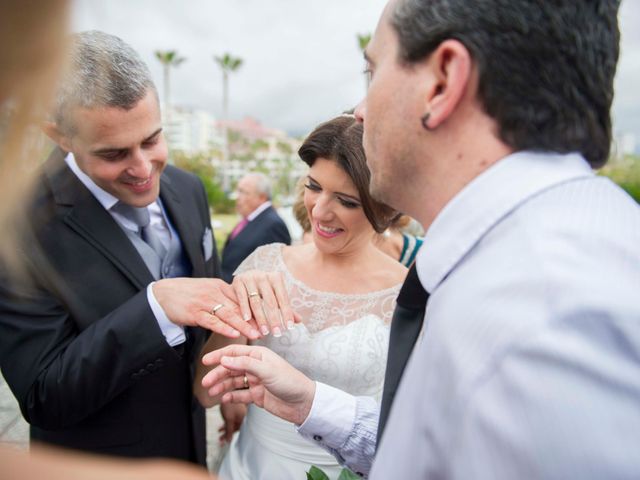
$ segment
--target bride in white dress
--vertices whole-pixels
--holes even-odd
[[[305,203],[312,225],[313,243],[288,247],[280,243],[258,248],[237,270],[233,285],[245,314],[250,311],[260,326],[269,328],[270,333],[252,344],[267,346],[309,377],[356,395],[380,397],[383,385],[390,323],[397,295],[406,272],[404,267],[380,251],[373,243],[375,233],[384,231],[394,214],[390,208],[373,200],[368,191],[369,174],[362,147],[362,127],[352,116],[341,116],[319,126],[305,141],[299,151],[301,157],[310,167],[305,187]],[[235,434],[219,472],[222,480],[303,480],[312,465],[319,467],[334,480],[342,469],[333,456],[297,434],[295,426],[251,404],[239,431]],[[222,340],[212,337],[204,351],[220,348]],[[302,321],[291,328],[285,328],[292,319],[292,309]]]

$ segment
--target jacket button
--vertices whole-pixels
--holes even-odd
[[[323,437],[319,435],[314,435],[313,438],[314,440],[319,442],[323,440]]]
[[[148,363],[150,364],[147,364],[146,369],[151,372],[155,371],[156,369],[156,365],[152,363]]]

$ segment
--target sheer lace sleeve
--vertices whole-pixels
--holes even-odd
[[[274,267],[282,248],[286,244],[280,243],[273,243],[259,247],[241,263],[234,273],[234,276],[241,273],[252,270],[273,271]]]
[[[357,395],[369,395],[379,398],[381,394],[385,368],[390,323],[401,284],[385,289],[361,294],[345,294],[316,290],[294,277],[286,266],[282,256],[283,244],[272,244],[258,249],[238,268],[237,273],[253,269],[283,273],[285,285],[292,307],[303,319],[294,329],[284,331],[280,338],[269,335],[254,342],[270,348],[311,378]]]

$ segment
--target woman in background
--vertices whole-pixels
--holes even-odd
[[[406,231],[407,227],[415,220],[406,215],[399,215],[392,223],[388,229],[376,237],[375,242],[376,246],[391,257],[397,260],[406,267],[410,267],[414,260],[423,242],[422,236],[418,236]]]

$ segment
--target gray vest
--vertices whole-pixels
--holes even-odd
[[[190,277],[192,273],[192,267],[190,262],[187,257],[178,233],[170,221],[160,200],[160,205],[164,219],[170,230],[170,244],[166,255],[162,258],[137,234],[126,228],[121,227],[134,246],[142,258],[155,280],[163,278]]]

